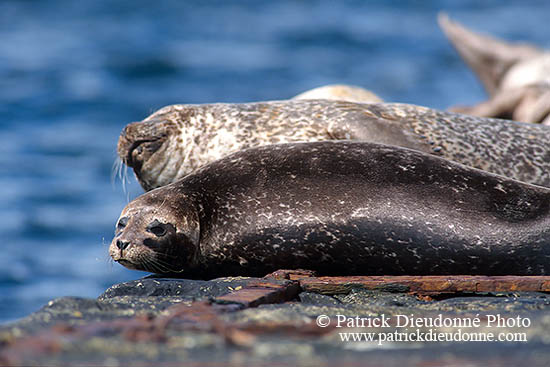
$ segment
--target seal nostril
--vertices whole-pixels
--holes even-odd
[[[119,249],[122,250],[126,249],[129,245],[131,243],[119,240],[117,240],[116,244]]]

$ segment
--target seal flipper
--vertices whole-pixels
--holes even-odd
[[[550,88],[547,86],[536,86],[528,86],[524,88],[527,89],[532,93],[525,93],[526,97],[518,107],[515,112],[514,119],[521,121],[533,122],[540,123],[544,125],[550,125]]]
[[[488,100],[480,103],[474,106],[452,106],[448,111],[459,113],[483,117],[493,117],[503,119],[508,119],[518,121],[535,123],[548,124],[546,121],[550,118],[550,89],[543,85],[529,85],[527,86],[504,90],[500,91]]]
[[[543,53],[540,49],[524,44],[519,43],[515,44],[502,41],[495,38],[470,31],[455,21],[451,21],[446,13],[440,13],[438,16],[438,22],[441,28],[449,40],[466,63],[470,66],[481,81],[489,95],[493,96],[497,91],[502,80],[509,68],[520,61],[534,57]]]
[[[452,112],[477,116],[484,117],[494,117],[504,119],[513,119],[514,115],[514,111],[521,102],[523,97],[524,88],[519,88],[511,91],[508,90],[495,93],[489,100],[480,103],[474,106],[454,106],[448,109]],[[525,120],[517,120],[521,122]]]

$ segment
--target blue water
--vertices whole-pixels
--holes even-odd
[[[107,249],[118,214],[128,200],[142,193],[133,179],[124,193],[120,180],[111,180],[117,136],[126,123],[139,120],[166,104],[181,103],[238,102],[288,98],[309,88],[331,83],[349,83],[369,88],[386,100],[444,108],[456,103],[469,104],[484,99],[483,90],[446,41],[436,24],[436,13],[442,9],[470,27],[510,39],[522,39],[548,48],[550,2],[474,1],[293,1],[289,0],[209,1],[83,1],[63,0],[23,1],[1,0],[0,5],[0,247],[0,323],[15,319],[34,311],[52,298],[66,295],[95,297],[113,283],[141,277],[144,273],[126,270],[108,260]]]

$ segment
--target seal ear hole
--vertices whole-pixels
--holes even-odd
[[[158,221],[159,220],[154,220],[152,223],[147,226],[147,231],[155,235],[155,236],[160,237],[164,236],[167,232],[166,224],[164,224]]]

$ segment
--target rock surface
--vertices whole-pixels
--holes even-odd
[[[208,281],[178,279],[146,278],[113,286],[96,299],[65,297],[51,301],[40,310],[14,323],[0,327],[0,365],[47,365],[170,366],[186,362],[194,366],[218,364],[266,366],[271,365],[313,365],[318,366],[393,365],[547,365],[550,358],[550,293],[511,291],[519,284],[525,284],[525,277],[517,277],[517,282],[507,279],[509,291],[481,292],[437,293],[420,290],[412,292],[405,282],[391,277],[383,291],[367,289],[355,281],[343,289],[333,286],[330,278],[314,278],[307,274],[294,277],[282,272],[266,278],[222,278]],[[419,341],[410,339],[431,334],[448,333],[456,338],[486,337],[489,333],[515,339],[511,341]],[[356,331],[363,339],[372,333],[374,341],[342,341],[342,334]],[[302,284],[315,282],[318,292],[304,291]],[[439,321],[456,325],[428,325]],[[412,318],[422,324],[410,325]]]

